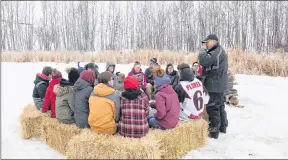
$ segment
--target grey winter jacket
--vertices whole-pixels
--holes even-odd
[[[117,81],[116,83],[115,90],[122,92],[125,91],[124,86],[124,85],[123,81]]]
[[[203,76],[206,77],[204,81],[204,85],[208,91],[208,92],[217,93],[224,93],[227,89],[227,82],[228,78],[227,74],[228,68],[228,60],[227,55],[224,49],[218,44],[216,46],[208,50],[204,49],[201,49],[198,59],[200,64],[203,68]]]
[[[76,124],[79,128],[89,128],[88,120],[89,112],[89,102],[88,102],[91,92],[92,94],[93,88],[92,84],[81,78],[80,78],[75,82],[74,87],[74,106],[75,108],[74,113],[74,117]]]
[[[115,64],[111,62],[107,62],[106,65],[106,71],[108,71],[108,69],[111,65],[112,66],[114,67],[113,76],[113,81],[114,79],[113,83],[113,87],[115,90],[118,80],[118,78],[114,72],[115,72],[115,69],[116,65]]]
[[[62,122],[67,121],[74,121],[73,115],[74,115],[73,95],[74,94],[73,87],[74,86],[68,85],[62,86],[59,84],[54,86],[54,92],[56,95],[56,108],[55,106],[56,112],[56,118],[60,121]]]

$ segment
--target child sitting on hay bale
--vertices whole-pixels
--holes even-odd
[[[51,67],[47,66],[43,68],[42,73],[38,73],[33,83],[35,84],[33,91],[32,98],[33,96],[34,105],[35,105],[37,109],[41,111],[43,106],[45,94],[46,94],[46,90],[49,84],[49,82],[51,78],[52,71],[53,69]]]
[[[166,73],[169,77],[171,81],[170,84],[170,86],[171,84],[174,89],[176,85],[179,84],[179,80],[180,80],[178,72],[175,70],[174,71],[174,67],[173,64],[168,64],[166,67]]]
[[[75,108],[74,113],[74,117],[76,124],[79,128],[89,128],[88,120],[89,112],[89,105],[88,100],[93,90],[93,85],[95,81],[96,77],[95,72],[91,70],[86,70],[82,72],[81,71],[80,78],[75,82],[74,89],[74,106]]]
[[[119,121],[120,117],[120,93],[112,88],[113,84],[113,73],[107,71],[102,73],[98,76],[98,80],[99,84],[96,85],[93,90],[89,99],[89,113],[88,122],[92,130],[93,131],[97,133],[112,134],[116,133],[117,129],[116,123]]]
[[[153,70],[155,77],[155,88],[156,86],[155,103],[151,103],[151,107],[155,107],[156,111],[156,112],[153,116],[149,118],[149,126],[153,128],[164,129],[168,129],[173,128],[177,125],[179,118],[180,109],[180,105],[177,94],[175,92],[170,84],[170,78],[166,75],[164,70],[159,66],[160,67],[155,67]]]
[[[75,121],[73,117],[74,113],[73,94],[74,94],[73,87],[74,84],[79,77],[79,73],[77,69],[76,68],[72,68],[67,70],[68,74],[68,80],[62,78],[60,82],[60,84],[54,86],[54,91],[56,95],[56,118],[62,123],[66,124],[70,124],[75,123]]]
[[[125,90],[122,94],[121,101],[121,117],[118,126],[120,135],[127,137],[140,138],[144,136],[148,133],[149,129],[148,121],[149,107],[149,102],[148,98],[146,94],[140,90],[139,82],[136,78],[132,76],[128,76],[124,81],[124,86]]]
[[[200,80],[196,78],[194,78],[194,72],[193,72],[188,64],[181,66],[182,70],[180,72],[180,82],[175,88],[176,93],[178,94],[178,98],[180,103],[180,120],[201,119],[203,114],[204,114],[204,105],[208,103],[209,99],[209,96],[207,91]]]
[[[56,69],[53,69],[52,74],[52,80],[51,80],[47,89],[46,92],[44,99],[44,104],[42,109],[42,113],[46,113],[50,108],[51,112],[51,118],[56,118],[55,107],[56,99],[56,95],[53,91],[54,86],[60,83],[61,78],[62,80],[62,76],[61,72]]]
[[[139,61],[135,61],[134,66],[131,71],[131,72],[128,73],[128,76],[134,76],[138,81],[141,89],[146,93],[148,97],[150,97],[149,99],[151,99],[151,91],[152,92],[151,88],[152,88],[151,84],[147,83],[146,80],[146,76],[142,71],[141,67],[141,63]]]

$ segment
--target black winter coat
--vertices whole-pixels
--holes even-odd
[[[180,79],[178,72],[174,70],[172,73],[170,73],[166,72],[166,73],[169,77],[171,81],[170,86],[171,84],[174,89],[175,87],[178,83],[179,83]]]
[[[204,84],[204,85],[208,91],[208,92],[217,93],[224,93],[227,89],[227,84],[228,78],[227,74],[228,68],[228,58],[226,53],[222,47],[218,44],[216,46],[208,50],[204,49],[201,49],[198,59],[200,64],[203,68],[203,76],[205,77]]]
[[[45,99],[44,98],[46,93],[46,89],[47,89],[49,84],[49,80],[44,79],[37,74],[35,79],[33,83],[35,84],[34,89],[33,87],[33,92],[32,97],[37,98]],[[39,84],[39,85],[36,84],[40,83]]]

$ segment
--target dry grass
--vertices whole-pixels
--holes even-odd
[[[86,62],[92,61],[93,62],[104,62],[111,61],[117,63],[132,63],[137,60],[146,65],[151,57],[157,57],[160,64],[165,64],[169,63],[178,64],[184,62],[191,64],[197,60],[197,53],[189,53],[172,52],[168,51],[162,52],[150,50],[140,50],[136,52],[128,52],[104,51],[96,55],[88,54],[82,54],[78,52],[63,51],[55,52],[46,52],[42,51],[38,52],[28,52],[18,53],[6,52],[2,53],[1,58],[2,63],[3,62],[63,62],[67,63],[75,61]],[[248,53],[244,52],[234,49],[228,49],[227,51],[229,58],[229,68],[233,73],[244,74],[268,75],[271,76],[279,76],[288,77],[288,57],[283,54],[264,55],[252,53]]]
[[[23,139],[38,138],[43,138],[42,122],[44,117],[48,118],[48,113],[42,113],[36,109],[37,108],[33,105],[28,105],[26,106],[25,106],[21,115],[20,114],[21,130],[21,136]]]
[[[148,136],[155,137],[155,139],[159,140],[160,147],[159,149],[163,151],[161,157],[161,159],[174,159],[179,158],[189,151],[196,149],[205,145],[207,140],[208,134],[208,124],[205,120],[201,119],[202,120],[187,121],[183,121],[178,124],[176,128],[169,130],[150,130],[148,134]]]
[[[46,117],[42,119],[43,135],[44,140],[48,145],[56,150],[61,153],[65,155],[66,153],[66,147],[71,138],[79,134],[80,134],[81,130],[74,124],[69,124],[71,125],[65,124],[61,124],[57,119],[53,118]]]
[[[84,129],[84,130],[81,134],[76,136],[72,138],[68,144],[66,153],[67,159],[160,159],[161,153],[159,150],[158,145],[156,140],[147,136],[140,139],[136,138],[126,138],[117,134],[115,135],[110,135],[98,134],[94,133],[88,129]]]

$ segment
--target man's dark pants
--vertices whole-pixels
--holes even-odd
[[[209,94],[210,98],[207,107],[207,112],[209,116],[209,122],[210,135],[211,133],[215,134],[214,137],[214,138],[218,138],[219,130],[225,133],[226,131],[226,127],[228,127],[227,112],[226,114],[225,107],[225,100],[224,93],[212,93],[210,92]],[[213,138],[213,135],[212,136]]]

